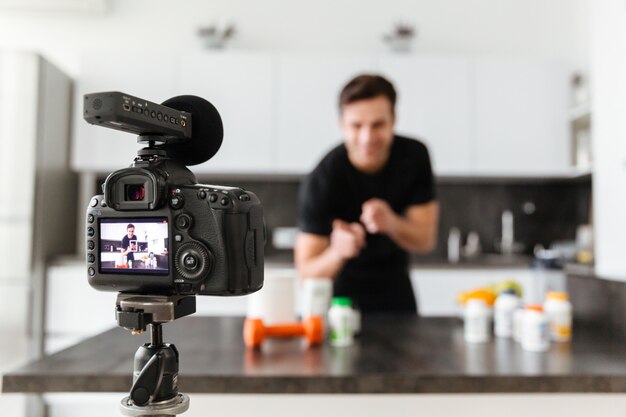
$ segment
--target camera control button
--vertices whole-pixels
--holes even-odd
[[[216,194],[211,194],[209,199],[211,203],[213,203],[217,202],[218,198],[218,195]]]
[[[91,267],[89,269],[88,267],[88,272],[89,276],[92,276],[92,278],[95,274],[95,269]]]
[[[89,223],[93,223],[95,219],[93,215],[91,214],[90,213],[87,217],[88,224]]]
[[[199,199],[205,199],[207,195],[207,194],[204,190],[200,190],[197,195]]]
[[[93,237],[95,233],[95,232],[94,228],[90,227],[88,228],[87,229],[87,234],[89,237]]]
[[[171,208],[176,209],[180,209],[183,205],[184,201],[181,195],[177,194],[175,194],[170,197],[169,202]]]
[[[198,281],[205,277],[211,271],[213,263],[212,255],[206,247],[198,242],[187,242],[178,249],[174,258],[175,269],[179,277],[189,281]]]
[[[230,201],[227,197],[223,197],[220,201],[221,205],[224,206],[228,206],[230,202]]]
[[[91,208],[92,207],[96,207],[98,205],[98,201],[97,198],[93,198],[90,203]]]
[[[192,254],[188,254],[184,257],[183,262],[184,266],[186,269],[191,271],[195,269],[198,265],[198,260],[196,256]]]
[[[183,236],[179,234],[177,234],[174,236],[174,240],[177,242],[181,242],[183,240]]]
[[[177,284],[177,288],[179,293],[183,293],[183,294],[187,293],[191,293],[193,290],[193,288],[191,284]]]
[[[176,227],[180,229],[186,229],[190,227],[191,223],[191,217],[185,214],[180,214],[176,219]]]
[[[95,256],[92,254],[88,254],[87,259],[88,263],[94,263],[95,261]]]
[[[250,200],[250,196],[247,194],[242,194],[239,196],[239,200],[242,201],[248,201]]]
[[[93,250],[95,248],[95,244],[94,241],[89,240],[87,244],[87,246],[89,250]]]

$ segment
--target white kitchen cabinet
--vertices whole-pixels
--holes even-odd
[[[36,228],[49,224],[42,218],[44,210],[47,214],[56,213],[56,205],[43,196],[43,191],[58,192],[59,199],[69,196],[64,192],[73,186],[72,178],[62,177],[67,171],[68,124],[69,116],[71,81],[67,76],[37,54],[28,52],[0,51],[0,176],[3,180],[2,191],[0,195],[0,236],[4,236],[0,248],[0,263],[5,266],[0,272],[0,277],[26,277],[30,275],[33,250],[33,237],[42,238],[37,234],[42,232]],[[49,189],[59,185],[67,189]]]
[[[360,73],[371,72],[376,69],[375,59],[365,56],[294,56],[286,55],[278,58],[277,79],[277,104],[275,118],[277,125],[277,135],[273,150],[275,157],[273,168],[274,172],[309,173],[319,161],[328,151],[341,142],[341,135],[338,123],[338,99],[340,91],[349,80]]]
[[[117,293],[97,291],[89,285],[86,270],[85,262],[81,260],[60,262],[49,266],[47,272],[47,282],[45,324],[45,352],[50,354],[117,325],[115,317],[115,303]]]
[[[567,110],[568,106],[568,75],[561,64],[529,59],[482,58],[474,60],[473,107],[474,119],[472,152],[473,156],[473,169],[474,173],[504,174],[525,173],[529,174],[564,170],[570,166],[570,153]]]
[[[469,410],[480,410],[481,417],[525,417],[541,411],[541,415],[565,415],[569,417],[587,417],[591,415],[600,415],[604,417],[623,417],[623,410],[626,406],[626,396],[614,394],[559,394],[545,393],[537,394],[505,393],[491,394],[475,394],[301,394],[190,394],[190,407],[184,417],[205,417],[208,410],[228,410],[228,417],[273,417],[277,415],[285,416],[314,417],[322,415],[340,415],[344,417],[376,417],[389,414],[399,417],[416,416],[416,410],[420,410],[421,414],[437,417],[450,417],[467,414]],[[119,415],[119,402],[127,393],[44,393],[49,417],[107,417]],[[343,358],[343,349],[334,349],[332,358]]]
[[[192,168],[197,173],[307,174],[326,153],[343,140],[338,123],[338,96],[344,84],[357,74],[379,72],[388,76],[396,85],[398,92],[398,133],[421,138],[429,147],[435,173],[439,175],[533,175],[565,173],[570,165],[570,153],[567,110],[568,75],[560,64],[533,59],[471,58],[457,56],[343,55],[323,55],[273,54],[246,52],[173,54],[166,59],[162,55],[87,54],[82,57],[81,74],[75,93],[73,167],[79,170],[105,173],[129,165],[140,146],[132,135],[87,124],[82,118],[83,93],[116,90],[159,102],[176,95],[189,94],[205,97],[216,106],[224,122],[224,141],[218,154],[209,161]]]
[[[67,258],[50,265],[47,270],[47,283],[45,323],[45,348],[48,355],[117,325],[115,317],[115,305],[117,293],[94,290],[88,283],[84,259]],[[229,297],[209,296],[196,296],[196,316],[246,316],[248,297],[244,296]],[[294,268],[282,264],[274,265],[266,265],[265,276],[270,278],[275,275],[294,277],[294,296],[296,306],[300,297],[296,272]],[[0,279],[0,290],[4,281],[6,285],[17,285]],[[71,302],[68,302],[68,288],[71,288]],[[89,311],[89,314],[76,314]]]
[[[218,153],[209,161],[192,168],[194,172],[246,173],[267,172],[272,170],[272,155],[273,119],[275,115],[273,111],[273,61],[271,56],[266,54],[240,53],[205,53],[201,54],[183,56],[180,63],[179,94],[188,94],[200,96],[211,102],[220,113],[224,126],[224,140]]]
[[[530,268],[475,269],[440,268],[436,269],[413,268],[410,275],[413,287],[416,295],[419,313],[423,316],[458,316],[463,312],[457,302],[457,297],[460,292],[467,291],[503,281],[514,280],[521,284],[524,294],[524,301],[528,301],[531,296],[536,293],[537,277]]]
[[[434,172],[450,174],[457,173],[466,173],[471,171],[472,139],[472,102],[471,67],[469,59],[458,57],[427,57],[391,55],[379,58],[379,69],[395,86],[398,94],[397,105],[397,132],[421,139],[426,143],[429,149]]]
[[[592,126],[594,171],[592,188],[594,205],[593,209],[595,234],[596,273],[600,276],[622,281],[626,281],[626,263],[624,259],[624,244],[626,233],[626,195],[624,191],[626,182],[626,119],[623,112],[626,107],[626,5],[621,0],[608,0],[591,3],[592,28],[591,45],[593,51],[591,67],[592,71],[593,122]]]
[[[0,178],[4,178],[0,200],[0,266],[0,279],[27,281],[31,268],[32,252],[33,218],[37,161],[38,127],[38,114],[37,109],[39,97],[40,58],[34,54],[1,52],[0,57]]]
[[[128,133],[88,124],[83,118],[83,94],[110,91],[118,91],[159,103],[180,94],[177,84],[179,73],[178,58],[155,54],[148,55],[139,53],[129,54],[98,53],[86,54],[81,57],[81,74],[75,88],[73,116],[73,146],[72,165],[75,170],[94,172],[108,172],[129,166],[142,146],[136,142],[136,136]]]
[[[7,297],[3,302],[12,312],[4,315],[8,323],[28,324],[29,342],[25,347],[20,341],[24,327],[16,334],[15,329],[2,329],[12,331],[25,356],[36,357],[41,353],[43,329],[43,312],[45,281],[45,265],[52,256],[75,251],[76,176],[69,171],[69,129],[72,83],[70,78],[42,57],[32,52],[2,51],[0,55],[0,172],[5,184],[0,195],[0,265],[0,290]]]

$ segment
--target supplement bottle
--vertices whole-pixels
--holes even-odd
[[[466,342],[473,343],[484,343],[489,341],[490,337],[490,333],[491,311],[487,304],[484,300],[476,298],[470,298],[465,305],[464,316],[464,338]]]
[[[328,318],[330,334],[330,344],[333,346],[348,346],[353,343],[354,329],[353,330],[354,317],[351,305],[351,299],[346,297],[336,297],[332,299],[331,307],[328,313]]]
[[[520,302],[514,290],[505,290],[500,293],[495,302],[494,309],[494,332],[497,337],[508,338],[513,337],[513,315],[515,310],[519,305]]]
[[[524,350],[539,352],[547,351],[549,348],[550,339],[549,341],[548,321],[541,305],[532,304],[526,307],[523,318],[522,331],[522,339],[521,343]]]
[[[572,306],[568,299],[567,293],[561,292],[548,292],[544,304],[544,310],[548,320],[550,339],[557,342],[568,342],[571,340],[572,332]]]

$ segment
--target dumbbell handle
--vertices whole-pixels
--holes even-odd
[[[300,336],[305,334],[305,329],[303,323],[283,323],[285,324],[280,324],[268,326],[265,327],[265,332],[266,336],[273,337],[287,337]]]

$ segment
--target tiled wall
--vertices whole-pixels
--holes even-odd
[[[438,178],[437,183],[437,197],[441,205],[441,213],[438,243],[434,252],[426,258],[432,260],[445,259],[447,252],[447,238],[451,227],[460,228],[464,239],[470,231],[476,231],[479,235],[483,250],[486,254],[495,252],[494,242],[501,236],[501,215],[504,210],[511,210],[513,214],[516,240],[523,244],[525,253],[530,254],[535,244],[540,243],[546,246],[555,241],[574,239],[577,225],[590,222],[591,177],[585,176],[571,179],[505,178]],[[198,181],[202,183],[238,186],[255,192],[263,204],[266,223],[270,233],[276,227],[295,227],[297,220],[297,197],[299,177],[284,177],[253,179],[245,177],[231,178],[199,176]],[[272,248],[270,237],[266,250],[267,256],[290,254]],[[105,180],[100,177],[98,184]],[[533,206],[534,212],[528,213]]]
[[[513,214],[516,239],[525,245],[524,253],[532,253],[533,245],[540,243],[546,246],[555,241],[574,239],[577,225],[589,222],[590,209],[591,179],[587,176],[573,179],[551,179],[455,178],[442,178],[437,180],[437,193],[441,206],[441,214],[438,245],[429,259],[442,259],[446,257],[447,236],[451,227],[458,227],[465,238],[470,231],[478,232],[484,252],[495,252],[494,241],[501,236],[501,215],[504,210],[511,210]],[[299,183],[298,178],[253,181],[245,179],[217,180],[210,178],[199,178],[199,181],[239,186],[255,192],[263,202],[266,221],[269,231],[278,226],[295,226],[297,219],[297,194]],[[269,243],[266,249],[268,256],[276,254],[276,250]],[[527,214],[533,206],[535,212]]]

